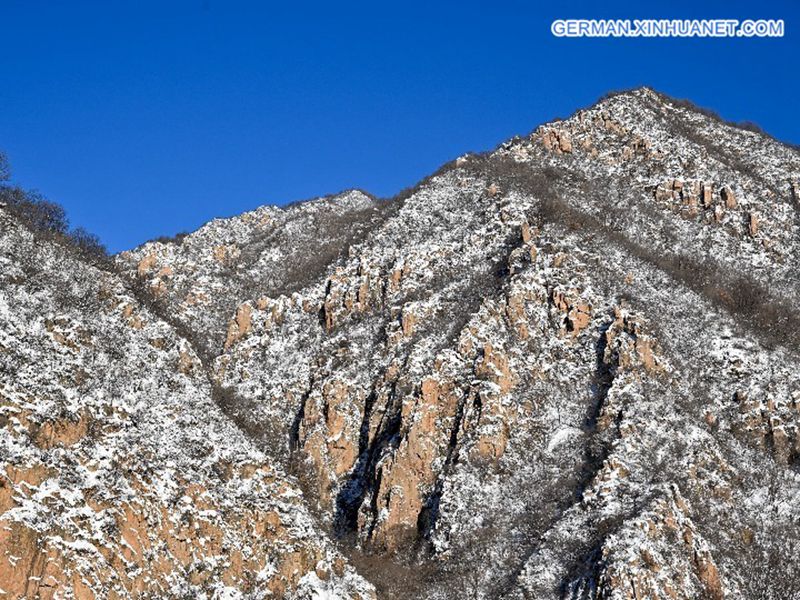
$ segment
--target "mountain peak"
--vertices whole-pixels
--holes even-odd
[[[282,208],[268,207],[209,223],[177,243],[156,241],[120,255],[105,272],[61,252],[48,237],[0,223],[0,363],[12,376],[0,387],[7,424],[0,445],[13,460],[0,487],[0,508],[15,550],[0,557],[3,590],[24,596],[34,567],[53,555],[37,581],[67,595],[206,595],[358,598],[715,598],[795,597],[800,591],[800,540],[800,380],[800,275],[800,153],[757,133],[739,129],[645,88],[615,95],[486,153],[456,159],[394,201],[381,202],[356,189]]]

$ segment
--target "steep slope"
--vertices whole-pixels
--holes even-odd
[[[392,202],[376,202],[358,191],[215,221],[177,243],[151,242],[116,259],[142,310],[191,355],[203,403],[192,396],[200,440],[221,439],[215,452],[243,449],[291,470],[305,492],[293,505],[309,526],[328,531],[383,598],[800,598],[800,552],[800,275],[800,152],[758,133],[741,130],[646,88],[614,96],[482,155],[464,155]],[[335,598],[369,593],[354,573],[331,578]],[[123,367],[137,375],[132,387],[168,368],[163,357]],[[211,488],[229,490],[196,463],[175,468]],[[275,493],[267,491],[257,502],[274,502]]]
[[[0,594],[5,598],[277,597],[318,597],[326,592],[339,597],[373,597],[372,587],[358,577],[314,525],[296,485],[226,419],[211,399],[211,386],[192,346],[138,301],[117,276],[80,261],[67,249],[33,235],[0,207],[0,533]]]
[[[127,272],[146,285],[144,292],[170,309],[170,317],[195,335],[197,343],[208,352],[217,352],[226,339],[226,329],[232,307],[259,295],[273,296],[299,289],[309,282],[324,276],[327,267],[372,223],[379,222],[392,207],[355,190],[282,208],[268,206],[228,219],[216,219],[184,238],[167,243],[151,242],[119,257]]]
[[[647,89],[617,95],[483,155],[467,155],[443,168],[341,245],[348,250],[317,274],[300,267],[291,289],[255,284],[249,298],[209,294],[209,311],[230,316],[225,341],[212,347],[219,400],[238,425],[296,468],[329,528],[354,548],[360,565],[388,597],[668,598],[791,597],[800,591],[798,518],[800,395],[798,341],[800,153],[760,134],[737,129]],[[153,287],[153,271],[201,281],[210,290],[226,287],[226,275],[187,266],[185,256],[207,254],[223,239],[247,253],[251,238],[224,221],[217,230],[191,234],[177,251],[152,243],[119,259]],[[173,299],[168,279],[163,292],[176,313],[186,310]],[[371,556],[391,558],[394,566],[377,568]],[[776,565],[778,574],[765,578],[765,565]]]

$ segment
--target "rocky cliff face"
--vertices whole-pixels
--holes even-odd
[[[353,191],[284,208],[262,208],[239,217],[214,221],[177,243],[152,242],[117,257],[114,272],[96,272],[45,244],[35,247],[9,222],[4,237],[3,364],[12,381],[3,390],[8,483],[0,491],[8,534],[32,540],[26,556],[2,543],[17,594],[88,588],[100,595],[240,594],[249,597],[420,598],[800,598],[800,289],[796,266],[800,257],[800,152],[757,133],[737,129],[648,89],[617,95],[483,155],[465,155],[391,202]]]

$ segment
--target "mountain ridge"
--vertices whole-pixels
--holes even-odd
[[[389,202],[353,190],[288,208],[265,207],[208,223],[176,244],[154,241],[115,256],[111,277],[130,297],[119,314],[137,338],[150,320],[169,333],[158,352],[151,370],[131,367],[128,379],[88,380],[89,390],[141,385],[154,377],[189,378],[243,435],[235,447],[254,449],[297,494],[299,514],[310,515],[318,545],[304,537],[320,573],[304,558],[296,576],[286,572],[243,587],[247,568],[227,572],[226,595],[261,598],[266,590],[288,597],[484,598],[796,598],[800,591],[800,565],[791,558],[800,545],[800,395],[796,265],[800,256],[800,152],[753,131],[739,130],[644,87],[611,97],[483,153],[462,155]],[[218,577],[179,579],[194,559],[171,568],[178,589],[211,591]],[[36,310],[6,301],[6,313],[48,331]],[[79,323],[91,322],[93,308],[57,309]],[[5,275],[23,299],[33,284],[14,272]],[[191,423],[196,435],[217,435],[201,417]],[[24,262],[25,252],[5,250],[5,265]],[[159,390],[157,408],[173,396]],[[110,327],[120,344],[129,336]]]
[[[289,202],[285,204],[264,204],[230,217],[215,217],[198,227],[195,231],[199,230],[212,221],[232,219],[262,209],[272,208],[277,209],[289,209],[301,204],[329,199],[355,192],[361,193],[377,202],[386,202],[398,200],[429,178],[437,174],[460,158],[470,155],[477,156],[488,155],[515,139],[530,136],[540,127],[567,121],[582,111],[590,110],[617,96],[633,96],[637,94],[648,93],[656,95],[664,102],[710,118],[725,126],[765,136],[790,150],[800,152],[800,145],[780,139],[765,131],[758,124],[748,121],[739,122],[725,119],[712,109],[694,104],[691,100],[674,97],[656,90],[647,85],[606,92],[595,102],[588,107],[576,109],[571,115],[565,118],[553,118],[537,126],[527,134],[521,135],[517,134],[501,142],[491,149],[475,152],[469,151],[454,159],[447,161],[434,171],[420,180],[415,184],[401,190],[395,194],[387,196],[378,196],[365,189],[358,186],[345,188],[339,192]],[[118,254],[135,251],[148,243],[159,240],[154,238],[127,250],[121,250]]]

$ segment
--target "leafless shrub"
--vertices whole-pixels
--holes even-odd
[[[378,597],[388,600],[397,600],[407,598],[420,598],[425,597],[425,591],[431,588],[434,584],[438,587],[443,583],[442,573],[436,563],[419,563],[408,556],[399,555],[373,554],[367,551],[359,549],[345,550],[351,563],[362,576],[375,585]]]
[[[107,258],[107,251],[105,247],[96,235],[81,227],[72,230],[67,236],[68,240],[86,257],[101,260]]]
[[[183,241],[189,234],[188,232],[180,232],[172,236],[160,236],[156,238],[152,241],[164,244],[168,244],[181,245]]]
[[[0,187],[0,201],[4,203],[8,211],[13,214],[24,224],[36,233],[54,235],[67,233],[68,228],[68,221],[63,207],[47,200],[35,191],[27,191],[15,186],[4,186]]]
[[[4,182],[9,180],[11,172],[10,167],[7,156],[4,152],[0,151],[0,182]]]
[[[729,565],[729,576],[736,580],[741,588],[742,597],[752,600],[800,600],[800,562],[796,558],[800,553],[800,516],[787,494],[785,477],[791,477],[787,471],[759,468],[755,465],[743,475],[744,488],[756,499],[756,508],[738,514],[715,509],[713,501],[702,493],[692,495],[693,518],[704,536],[713,543],[715,557],[721,566]]]

